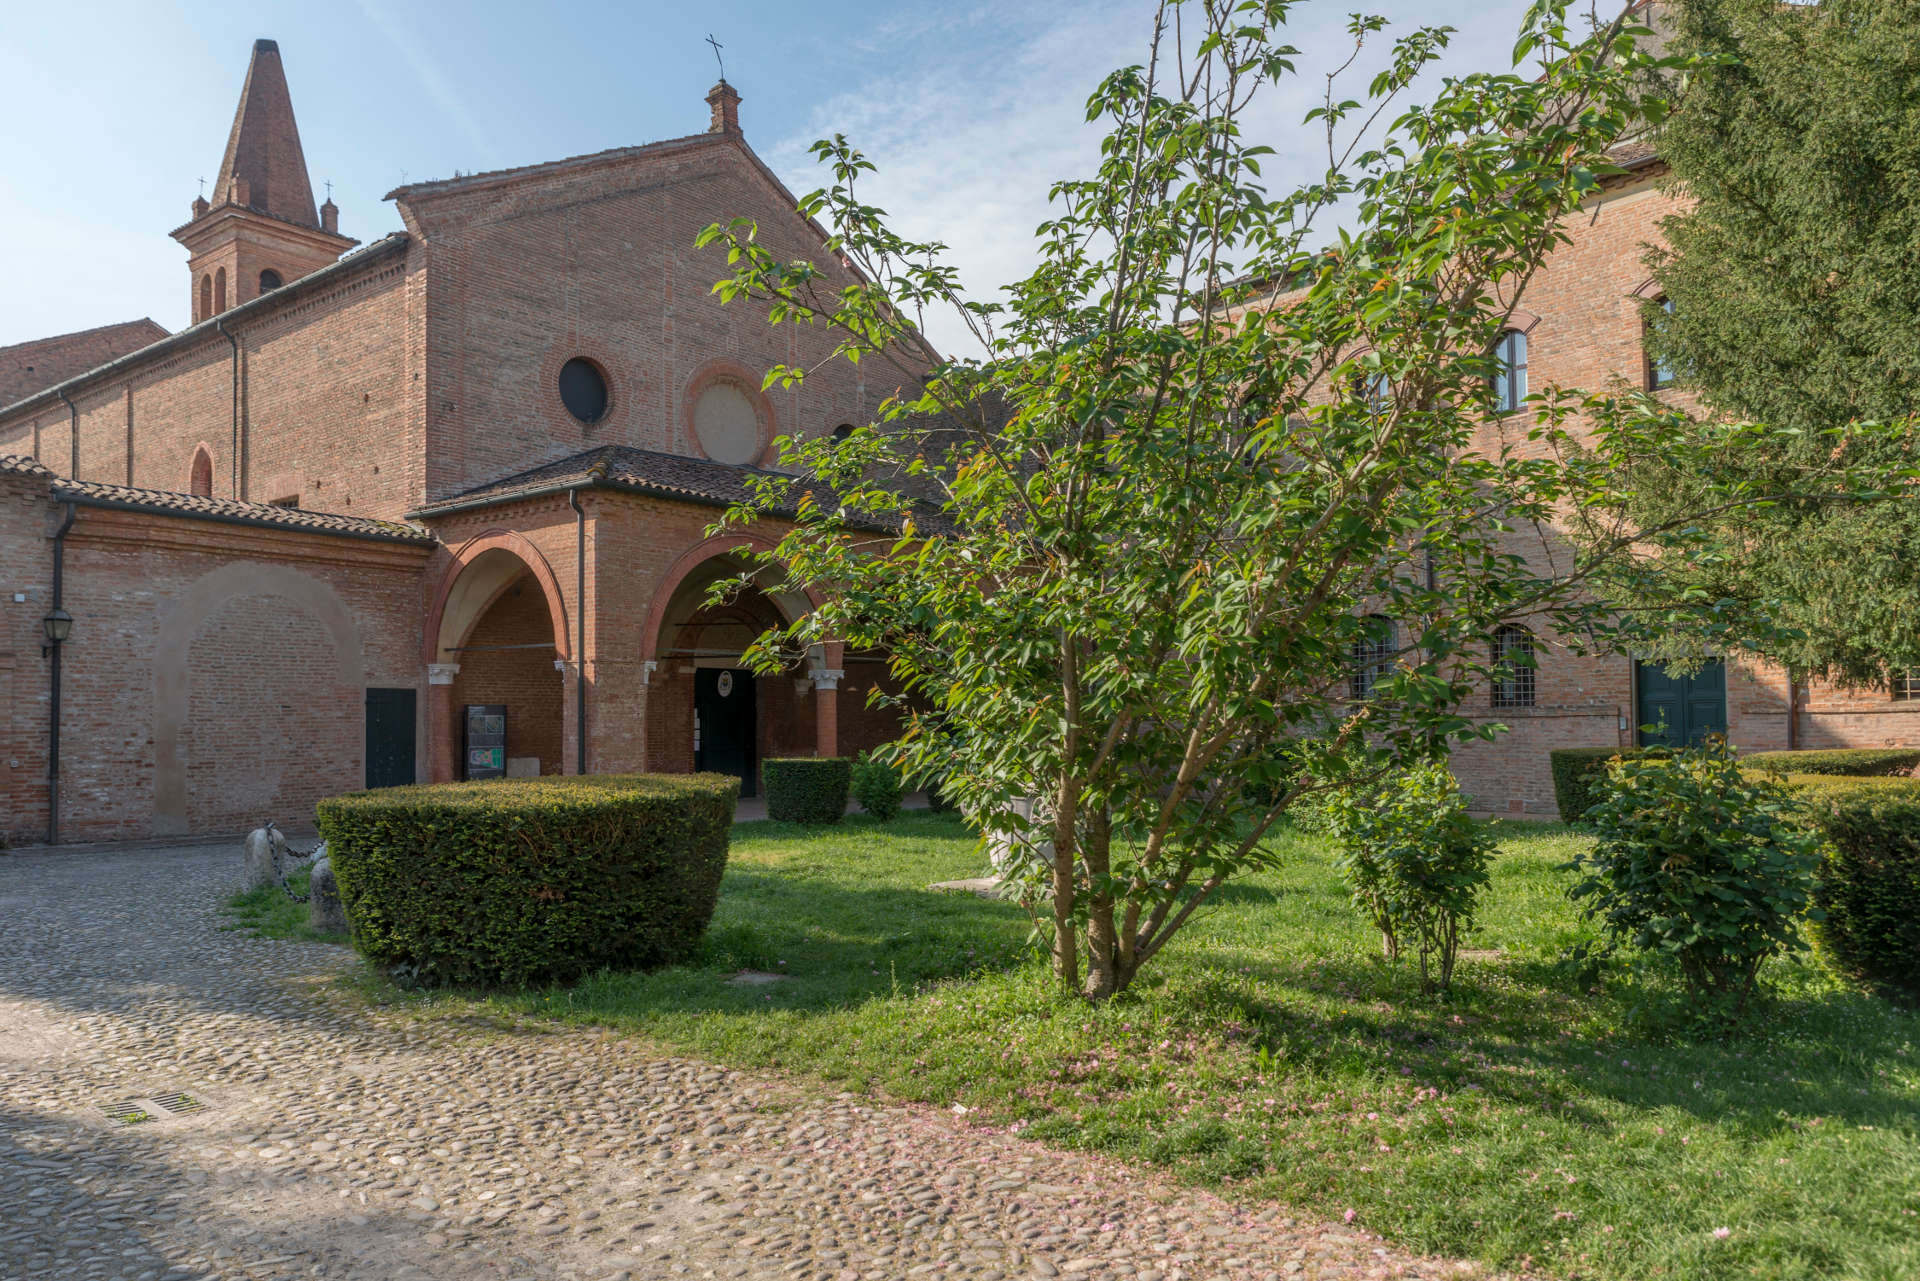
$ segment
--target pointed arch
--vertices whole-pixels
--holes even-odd
[[[213,459],[211,449],[203,442],[196,446],[190,464],[185,492],[194,496],[213,497]]]

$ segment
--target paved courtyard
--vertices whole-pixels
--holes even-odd
[[[1027,1278],[1432,1278],[1477,1275],[1462,1265],[1406,1258],[1351,1227],[1298,1222],[1279,1211],[1242,1212],[1213,1197],[990,1131],[938,1110],[892,1106],[652,1053],[645,1046],[589,1030],[427,1024],[360,1006],[327,982],[353,963],[345,948],[257,940],[222,930],[217,905],[238,883],[239,851],[216,847],[0,855],[0,1279],[28,1281],[56,1278],[501,1278]]]

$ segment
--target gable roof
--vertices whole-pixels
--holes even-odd
[[[169,336],[167,330],[148,317],[0,347],[0,405],[6,405]]]
[[[599,488],[639,493],[713,506],[729,506],[752,497],[751,482],[756,477],[792,478],[786,473],[625,446],[608,445],[577,453],[462,492],[450,498],[425,505],[408,515],[420,517],[439,515],[577,488]]]
[[[425,519],[576,489],[597,489],[644,495],[723,509],[750,500],[754,495],[753,482],[759,478],[800,481],[800,492],[822,506],[837,506],[838,499],[826,485],[787,473],[625,446],[609,445],[585,451],[465,491],[450,498],[427,504],[407,514],[410,518]],[[885,533],[897,532],[897,524],[869,517],[848,521],[853,528]],[[938,513],[928,508],[916,520],[928,532],[944,527]],[[771,515],[792,517],[797,511],[791,503],[772,510]]]

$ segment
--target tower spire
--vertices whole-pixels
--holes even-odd
[[[214,190],[213,204],[237,204],[297,225],[318,228],[320,224],[278,47],[273,39],[256,40]]]
[[[330,199],[317,210],[276,41],[256,40],[214,188],[192,202],[192,219],[171,234],[188,249],[193,321],[199,323],[286,285],[333,262],[357,242],[338,233],[338,211]]]

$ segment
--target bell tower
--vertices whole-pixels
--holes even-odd
[[[193,200],[191,221],[170,233],[189,250],[193,323],[199,323],[328,265],[359,242],[338,234],[337,209],[330,199],[316,210],[277,42],[257,39],[211,199],[203,195]]]

